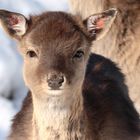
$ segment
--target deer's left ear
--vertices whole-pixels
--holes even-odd
[[[117,10],[115,8],[111,8],[113,9],[110,9],[101,13],[92,15],[85,20],[84,19],[84,24],[86,27],[89,33],[91,38],[94,40],[98,40],[105,36],[106,34],[109,30],[111,26],[114,21],[117,14]]]
[[[0,21],[2,25],[9,35],[13,37],[13,38],[20,39],[26,32],[28,27],[27,20],[22,14],[12,12],[4,10],[0,10]]]

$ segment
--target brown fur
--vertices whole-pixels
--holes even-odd
[[[93,40],[95,40],[96,36],[100,32],[96,32],[95,37],[91,37],[86,27],[80,18],[72,15],[61,12],[48,12],[37,16],[33,16],[28,23],[28,30],[24,35],[17,38],[20,42],[20,51],[24,58],[24,77],[26,85],[29,87],[30,91],[24,102],[22,109],[15,117],[12,129],[11,135],[9,136],[9,140],[81,140],[138,140],[140,136],[140,123],[139,116],[133,106],[133,104],[129,98],[127,88],[124,82],[124,77],[123,75],[113,62],[101,56],[90,53],[90,48]],[[66,78],[61,90],[49,90],[49,87],[47,83],[47,78],[49,73],[55,73],[58,75],[63,74]],[[80,49],[83,53],[82,57],[74,57]],[[18,34],[19,30],[14,30],[13,35]],[[4,25],[8,28],[7,19]],[[32,49],[32,54],[28,54]],[[2,14],[6,12],[2,10]],[[22,28],[24,32],[25,28]],[[4,19],[6,18],[2,15]]]
[[[131,98],[134,102],[137,109],[140,113],[140,58],[140,38],[139,40],[140,34],[140,1],[138,0],[122,0],[124,1],[118,0],[87,0],[89,1],[83,0],[70,0],[71,6],[71,11],[76,14],[82,15],[83,19],[84,18],[92,14],[109,8],[110,7],[116,7],[119,11],[118,16],[111,30],[107,36],[103,39],[94,43],[93,52],[95,52],[111,59],[117,63],[121,68],[123,72],[126,76],[126,81],[129,88],[129,93]]]

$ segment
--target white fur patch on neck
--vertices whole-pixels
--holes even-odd
[[[70,112],[69,109],[61,104],[61,99],[59,99],[56,97],[50,97],[45,105],[44,101],[42,104],[35,103],[34,116],[37,126],[34,126],[38,128],[38,133],[40,140],[42,140],[44,137],[47,140],[57,140],[57,138],[55,138],[60,136],[58,135],[62,135],[66,138],[67,133],[66,131],[64,130],[68,130],[69,112]],[[66,132],[66,134],[64,134],[65,132]],[[62,133],[63,131],[63,134],[60,133]],[[63,140],[65,140],[64,138]]]
[[[34,137],[38,137],[38,140],[41,140],[45,138],[47,140],[65,140],[69,139],[70,135],[70,133],[74,133],[73,138],[77,132],[81,137],[81,133],[79,134],[79,130],[73,132],[69,132],[69,126],[71,121],[75,121],[78,123],[79,116],[81,115],[82,102],[81,98],[82,96],[79,97],[79,94],[77,93],[74,94],[69,94],[67,93],[62,96],[48,96],[47,98],[39,99],[35,97],[33,98],[34,116],[34,127],[37,132],[35,134],[39,135]],[[76,94],[77,94],[77,98],[76,95]]]

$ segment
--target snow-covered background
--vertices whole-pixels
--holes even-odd
[[[6,35],[1,26],[0,27],[0,140],[6,140],[6,138],[9,133],[10,129],[11,121],[13,117],[21,107],[22,101],[26,95],[27,89],[24,84],[22,77],[22,59],[17,50],[17,44]],[[68,11],[68,5],[67,0],[0,0],[0,9],[5,9],[21,13],[27,16],[30,14],[37,14],[47,10],[47,11],[54,10]]]

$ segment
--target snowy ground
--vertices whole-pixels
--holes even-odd
[[[19,109],[21,105],[21,103],[24,97],[27,90],[25,87],[22,77],[22,59],[20,55],[18,54],[16,44],[15,42],[9,39],[9,38],[4,32],[0,26],[0,140],[6,140],[6,136],[8,135],[10,129],[11,121],[11,120],[15,114]],[[5,9],[17,12],[19,12],[27,16],[30,14],[36,14],[46,10],[57,10],[67,11],[68,9],[68,5],[67,0],[0,0],[0,9]]]

